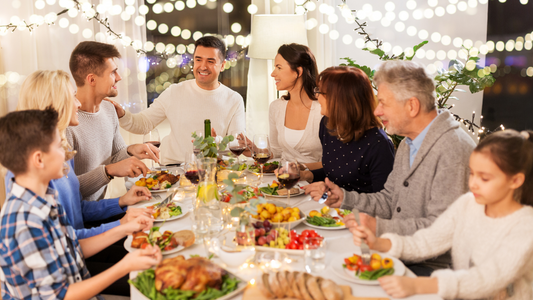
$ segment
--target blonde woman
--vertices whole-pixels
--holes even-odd
[[[59,118],[58,127],[66,153],[66,166],[65,170],[66,176],[50,182],[50,187],[58,192],[58,199],[64,208],[78,238],[82,239],[97,235],[128,221],[143,213],[149,213],[141,209],[130,209],[122,219],[109,223],[105,223],[97,227],[88,229],[84,228],[84,222],[103,220],[125,212],[128,205],[132,205],[142,200],[148,200],[152,194],[146,188],[134,187],[120,198],[106,199],[97,202],[89,201],[83,201],[79,189],[79,182],[74,172],[74,162],[72,158],[75,154],[65,137],[65,131],[68,126],[75,126],[79,124],[77,113],[80,103],[74,95],[74,90],[68,73],[59,70],[55,71],[37,71],[28,76],[22,85],[16,110],[38,109],[42,110],[51,105],[58,112]],[[8,172],[6,176],[6,193],[10,193],[12,173]]]

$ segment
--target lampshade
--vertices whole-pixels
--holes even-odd
[[[249,47],[248,56],[252,58],[265,59],[274,59],[280,46],[284,44],[295,43],[307,45],[307,31],[305,27],[304,15],[293,15],[267,14],[265,15],[254,15],[251,30],[251,42]]]

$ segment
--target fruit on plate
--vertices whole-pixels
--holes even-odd
[[[324,238],[313,230],[305,230],[299,235],[294,229],[289,232],[286,228],[271,229],[269,222],[268,221],[260,222],[261,221],[254,223],[255,231],[254,233],[257,246],[261,246],[282,249],[303,250],[304,241],[308,238],[315,237]],[[264,229],[266,228],[270,228],[269,230]]]
[[[162,233],[159,231],[160,227],[152,227],[149,233],[142,232],[138,232],[133,234],[133,239],[131,245],[132,248],[138,248],[145,249],[148,245],[157,246],[163,251],[168,251],[174,249],[180,245],[186,248],[190,246],[194,243],[195,237],[193,232],[189,230],[184,230],[176,232],[169,231],[165,231]]]
[[[378,253],[372,254],[370,264],[368,265],[363,264],[361,256],[355,254],[352,256],[344,259],[343,267],[351,271],[355,271],[355,275],[360,279],[365,280],[376,280],[381,277],[394,274],[394,264],[392,258],[382,258]]]
[[[257,205],[257,215],[252,215],[253,218],[258,219],[263,221],[268,220],[275,223],[292,222],[296,221],[300,219],[300,212],[299,208],[295,207],[294,208],[277,206],[273,203],[263,203]]]
[[[336,283],[331,280],[313,276],[309,274],[298,272],[281,271],[279,272],[271,272],[263,274],[258,284],[260,290],[266,298],[295,298],[307,300],[319,299],[328,300],[340,300],[344,298],[344,294],[341,288]]]

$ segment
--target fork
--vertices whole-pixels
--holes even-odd
[[[371,256],[369,247],[365,241],[363,240],[360,247],[362,252],[361,257],[363,261],[363,264],[368,265],[370,264]],[[352,212],[358,225],[361,225],[360,221],[359,212],[357,209],[353,209]]]
[[[171,202],[178,190],[176,188],[174,191],[170,192],[170,193],[161,203],[154,207],[154,210],[159,209],[165,206],[169,203]]]

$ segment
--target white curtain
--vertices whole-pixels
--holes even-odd
[[[53,25],[44,24],[34,29],[31,34],[28,30],[9,32],[0,34],[0,45],[3,51],[0,64],[4,66],[0,73],[0,92],[5,92],[8,99],[0,98],[9,111],[15,110],[21,84],[28,75],[37,70],[55,70],[59,69],[69,72],[68,62],[71,52],[80,41],[93,40],[115,44],[123,57],[119,63],[119,71],[123,79],[118,84],[119,95],[116,100],[136,113],[146,106],[146,89],[143,75],[139,75],[138,58],[134,49],[129,46],[124,46],[120,40],[113,40],[107,33],[106,28],[94,20],[89,21],[81,12],[75,12],[73,8],[69,13],[61,14]],[[131,16],[125,10],[126,5],[123,1],[115,0],[91,1],[96,6],[100,4],[109,8],[102,14],[103,18],[107,17],[114,32],[127,36],[143,45],[145,41],[145,25],[139,26],[135,24],[135,18],[139,16],[138,7],[143,4],[143,0],[135,0],[133,6],[136,10]],[[59,1],[53,0],[40,1],[47,4],[41,10],[36,7],[38,1],[24,0],[4,1],[0,13],[0,25],[8,24],[13,21],[19,21],[26,20],[27,24],[33,14],[43,16],[52,12],[58,13],[66,8],[59,5],[73,4],[70,0]],[[125,21],[120,14],[129,15],[129,20]]]

